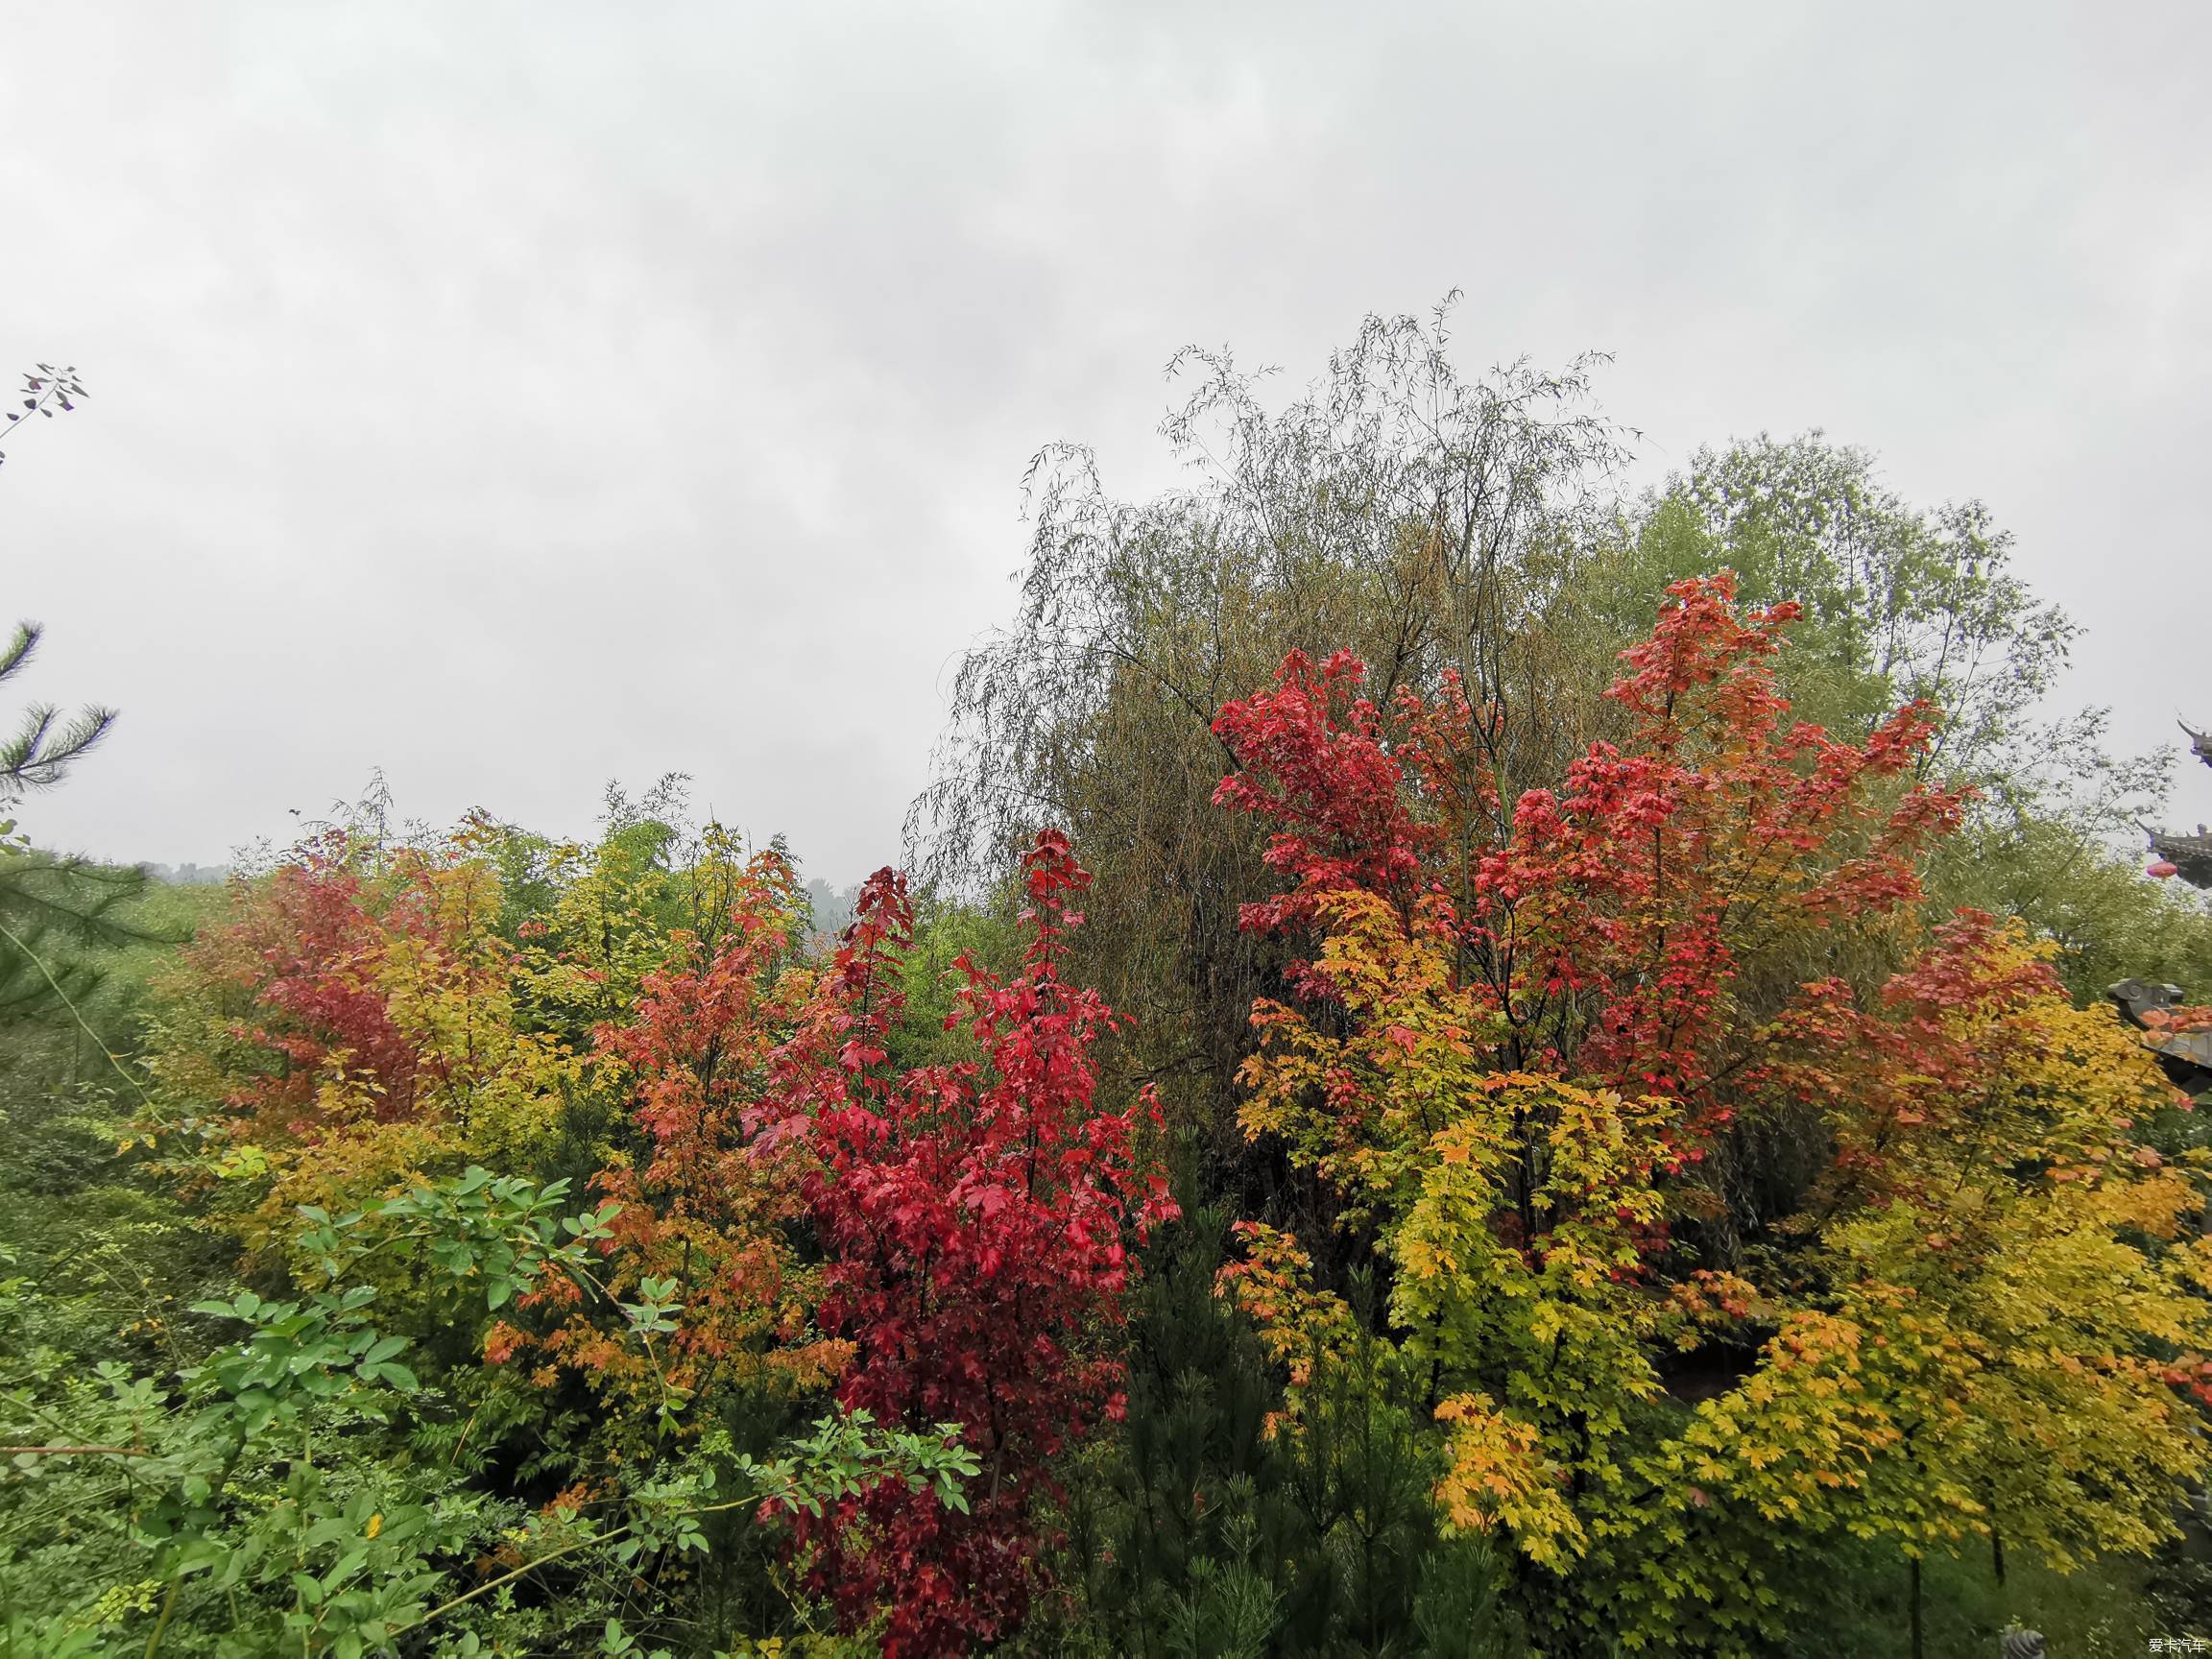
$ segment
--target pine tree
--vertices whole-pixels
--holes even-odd
[[[1318,1539],[1286,1488],[1289,1469],[1267,1435],[1282,1396],[1250,1321],[1213,1291],[1224,1255],[1230,1215],[1220,1207],[1192,1208],[1151,1245],[1132,1304],[1126,1417],[1096,1493],[1079,1488],[1070,1521],[1070,1551],[1088,1565],[1088,1599],[1119,1651],[1148,1659],[1192,1650],[1275,1652],[1277,1635],[1310,1623],[1329,1595]],[[1187,1177],[1176,1186],[1192,1196],[1198,1184]],[[1217,1647],[1192,1649],[1199,1635]],[[1319,1585],[1298,1583],[1302,1572]]]
[[[0,743],[0,809],[11,807],[29,794],[53,787],[60,781],[68,769],[108,735],[117,719],[116,710],[94,705],[65,723],[54,706],[35,703],[26,712],[20,729],[12,738]],[[15,679],[30,663],[44,637],[40,623],[19,622],[9,644],[0,654],[0,685]]]
[[[1271,1352],[1238,1303],[1216,1290],[1231,1231],[1227,1207],[1200,1205],[1190,1142],[1176,1185],[1187,1218],[1165,1229],[1149,1248],[1131,1306],[1126,1418],[1097,1480],[1078,1483],[1070,1499],[1068,1552],[1084,1565],[1088,1611],[1114,1652],[1154,1659],[1205,1655],[1417,1652],[1470,1659],[1502,1651],[1493,1552],[1485,1543],[1441,1539],[1430,1492],[1440,1471],[1384,1343],[1354,1334],[1345,1352],[1317,1357],[1295,1421],[1285,1413],[1286,1357]],[[1368,1287],[1355,1280],[1352,1303],[1366,1306]]]
[[[96,961],[81,953],[88,948],[112,947],[157,938],[127,921],[127,908],[147,887],[144,872],[36,850],[17,828],[12,809],[27,796],[58,786],[72,766],[108,735],[117,712],[95,705],[67,719],[53,705],[31,705],[14,735],[0,742],[0,1019],[51,1013],[58,1004],[80,1005],[95,990],[103,974]],[[37,622],[22,622],[0,655],[0,685],[15,680],[31,662],[44,635]]]

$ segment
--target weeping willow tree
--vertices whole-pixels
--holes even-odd
[[[1313,385],[1271,407],[1267,372],[1246,372],[1225,351],[1185,350],[1169,367],[1191,390],[1160,428],[1189,481],[1148,501],[1111,493],[1088,446],[1060,443],[1036,457],[1026,482],[1033,531],[1014,620],[963,660],[954,684],[952,718],[906,827],[910,854],[936,883],[972,892],[988,887],[1014,849],[1046,822],[1069,826],[1095,878],[1080,936],[1086,970],[1136,1024],[1120,1057],[1123,1085],[1149,1080],[1185,1115],[1214,1121],[1246,1046],[1246,1013],[1280,970],[1273,949],[1238,931],[1238,906],[1269,889],[1260,835],[1212,802],[1232,758],[1211,729],[1219,705],[1266,685],[1287,652],[1355,651],[1369,666],[1371,696],[1431,686],[1450,668],[1501,711],[1491,757],[1511,798],[1605,729],[1610,621],[1586,613],[1575,575],[1613,520],[1609,481],[1625,455],[1624,435],[1593,407],[1590,357],[1552,374],[1518,362],[1481,378],[1462,377],[1450,358],[1450,301],[1428,317],[1369,318]]]

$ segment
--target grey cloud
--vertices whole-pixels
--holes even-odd
[[[1159,365],[1193,338],[1310,374],[1364,310],[1420,308],[1462,285],[1457,336],[1470,362],[1609,349],[1606,407],[1644,431],[1653,473],[1729,435],[1817,425],[1876,449],[1911,494],[1988,498],[2040,587],[2091,627],[2069,695],[2116,705],[2125,742],[2164,741],[2175,711],[2211,715],[2197,640],[2212,589],[2189,487],[2206,441],[2212,123],[2196,89],[2212,25],[2198,6],[1186,7],[323,6],[4,7],[0,96],[14,132],[0,159],[12,263],[0,349],[78,363],[95,394],[82,413],[24,438],[0,482],[10,609],[51,626],[39,690],[125,708],[114,747],[36,812],[40,833],[113,854],[204,861],[388,768],[408,810],[437,820],[475,802],[549,828],[582,828],[605,775],[685,768],[730,821],[790,833],[814,871],[843,882],[887,858],[938,722],[946,661],[1006,609],[1022,466],[1041,442],[1084,437],[1131,491],[1161,483]],[[2190,774],[2176,817],[2212,817],[2212,785]]]

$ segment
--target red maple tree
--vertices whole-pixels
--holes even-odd
[[[656,1397],[672,1388],[690,1396],[717,1382],[776,1392],[819,1385],[834,1376],[850,1350],[813,1331],[807,1310],[817,1289],[815,1273],[797,1261],[789,1231],[803,1212],[804,1147],[773,1130],[778,1116],[759,1101],[803,1004],[808,978],[788,964],[800,922],[795,879],[788,860],[773,849],[755,854],[731,881],[730,907],[709,940],[681,928],[668,934],[669,963],[643,975],[636,1003],[620,1020],[601,1022],[592,1032],[597,1071],[629,1095],[636,1135],[591,1185],[614,1206],[605,1242],[604,1298],[587,1307],[568,1282],[552,1278],[523,1305],[554,1307],[561,1316],[541,1337],[503,1325],[493,1335],[499,1358],[529,1346],[586,1373],[603,1393]],[[640,1348],[608,1306],[658,1279],[677,1300],[664,1355]]]
[[[1964,796],[1909,779],[1937,722],[1928,705],[1907,704],[1856,743],[1790,718],[1771,667],[1796,606],[1740,612],[1729,573],[1676,583],[1650,638],[1623,654],[1625,672],[1608,693],[1627,717],[1622,741],[1594,743],[1553,789],[1530,789],[1505,807],[1496,779],[1502,714],[1474,705],[1449,674],[1431,699],[1402,687],[1388,714],[1358,694],[1364,669],[1345,652],[1319,667],[1293,653],[1269,690],[1222,708],[1214,729],[1241,762],[1215,799],[1276,824],[1267,860],[1292,881],[1286,894],[1244,907],[1246,926],[1312,931],[1334,893],[1368,891],[1395,907],[1403,928],[1442,942],[1457,986],[1489,1012],[1499,1065],[1679,1101],[1696,1136],[1730,1122],[1736,1101],[1760,1081],[1760,1049],[1772,1019],[1809,994],[1795,960],[1814,934],[1839,946],[1918,901],[1917,853],[1959,822]],[[1294,976],[1300,992],[1334,997],[1327,970],[1307,963]]]
[[[816,1577],[855,1623],[888,1607],[885,1652],[905,1655],[957,1654],[1014,1630],[1028,1608],[1041,1537],[1034,1508],[1053,1457],[1120,1407],[1121,1365],[1100,1338],[1119,1322],[1132,1266],[1126,1237],[1174,1214],[1163,1177],[1139,1149],[1141,1129],[1157,1115],[1149,1097],[1120,1113],[1097,1107],[1092,1047],[1116,1019],[1095,992],[1069,985],[1060,974],[1068,930],[1082,921],[1072,902],[1089,881],[1060,832],[1046,831],[1023,860],[1029,943],[1019,974],[1002,981],[966,955],[955,966],[965,982],[950,1023],[965,1022],[983,1058],[887,1073],[885,1038],[901,1006],[898,956],[912,940],[913,915],[902,876],[885,869],[867,882],[814,1014],[787,1056],[787,1082],[820,1166],[806,1188],[810,1214],[829,1261],[820,1322],[856,1346],[838,1394],[846,1405],[913,1428],[954,1423],[983,1466],[963,1514],[896,1480],[796,1524]]]

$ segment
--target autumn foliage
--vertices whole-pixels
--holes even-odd
[[[339,841],[327,836],[255,882],[234,884],[232,913],[221,926],[203,930],[183,955],[179,974],[211,1007],[199,1038],[224,1046],[219,1104],[260,1135],[310,1135],[320,1127],[358,1116],[385,1124],[416,1118],[441,1085],[451,1082],[454,1057],[439,1052],[425,1020],[413,1006],[406,969],[433,962],[451,978],[472,967],[483,938],[472,926],[468,878],[436,857],[408,853],[398,868],[380,878],[360,869]]]
[[[155,1063],[165,1091],[212,1108],[191,1126],[234,1185],[270,1187],[248,1228],[261,1238],[300,1201],[329,1214],[578,1119],[602,1125],[587,1145],[598,1219],[590,1271],[549,1275],[494,1305],[480,1349],[494,1374],[553,1394],[581,1386],[598,1418],[588,1438],[616,1461],[643,1460],[741,1416],[826,1391],[881,1425],[955,1429],[982,1471],[962,1507],[899,1479],[862,1486],[824,1511],[779,1510],[803,1574],[855,1629],[883,1620],[887,1651],[952,1654],[1018,1628],[1043,1572],[1044,1500],[1059,1460],[1120,1408],[1115,1332],[1142,1236],[1173,1213],[1148,1142],[1158,1113],[1147,1097],[1118,1111],[1097,1104],[1094,1046],[1117,1023],[1096,994],[1065,981],[1061,968],[1087,878],[1062,835],[1045,834],[1022,862],[1026,950],[1010,977],[963,955],[950,1024],[969,1057],[895,1072],[885,1045],[902,1008],[902,967],[915,926],[902,877],[879,872],[828,959],[810,963],[791,865],[774,849],[745,855],[713,831],[681,870],[637,833],[547,854],[571,879],[535,913],[516,915],[496,872],[494,828],[479,824],[447,843],[385,852],[332,835],[230,893],[229,915],[203,932],[176,972]],[[556,1497],[571,1512],[603,1487],[587,1479]]]
[[[511,1162],[544,1134],[562,1089],[577,1077],[576,1054],[525,1016],[515,944],[501,933],[499,881],[471,847],[480,827],[467,826],[451,839],[372,857],[338,832],[319,837],[259,878],[232,880],[227,916],[201,931],[164,976],[166,998],[155,1021],[150,1064],[163,1091],[188,1114],[173,1123],[229,1173],[267,1171],[276,1178],[253,1238],[287,1224],[294,1204],[332,1200],[453,1159]]]
[[[1386,1325],[1405,1360],[1427,1374],[1446,1454],[1436,1496],[1455,1527],[1501,1531],[1551,1588],[1530,1594],[1531,1618],[1564,1652],[1606,1627],[1627,1645],[1752,1650],[1786,1623],[1764,1569],[1836,1531],[1894,1539],[1911,1555],[2000,1530],[2063,1563],[2105,1542],[2140,1549],[2171,1531],[2170,1501],[2195,1467],[2208,1256],[2190,1226],[2197,1189],[2128,1134],[2173,1096],[2108,1010],[2076,1010],[2018,930],[1970,913],[1931,928],[1920,918],[1919,854],[1960,821],[1960,797],[1915,779],[1937,715],[1909,705],[1853,741],[1791,720],[1772,671],[1794,610],[1740,611],[1727,576],[1681,583],[1611,692],[1625,730],[1571,765],[1561,786],[1501,802],[1494,781],[1503,719],[1446,680],[1429,699],[1403,689],[1387,711],[1360,698],[1358,661],[1287,660],[1273,688],[1224,709],[1214,728],[1240,761],[1217,799],[1270,821],[1283,893],[1246,906],[1245,923],[1295,942],[1294,998],[1260,1002],[1242,1123],[1326,1179],[1345,1226],[1374,1238],[1393,1272]],[[1223,1288],[1282,1332],[1285,1354],[1328,1351],[1313,1334],[1343,1324],[1296,1240],[1262,1228]],[[1677,1398],[1677,1380],[1719,1372],[1723,1387]]]
[[[792,964],[799,923],[788,861],[769,850],[729,872],[721,895],[729,906],[709,939],[678,926],[667,933],[665,964],[642,973],[629,1018],[594,1026],[589,1065],[598,1086],[620,1093],[631,1127],[592,1184],[612,1208],[605,1286],[616,1303],[659,1282],[677,1299],[662,1349],[640,1348],[600,1309],[575,1305],[541,1334],[506,1327],[494,1337],[506,1354],[533,1347],[549,1362],[579,1368],[599,1391],[649,1403],[719,1384],[794,1394],[836,1377],[850,1347],[820,1335],[812,1316],[819,1277],[793,1247],[808,1168],[802,1145],[767,1132],[781,1114],[763,1098],[780,1049],[798,1022],[812,978]]]
[[[1120,1364],[1110,1343],[1131,1270],[1130,1237],[1175,1213],[1138,1143],[1153,1112],[1146,1100],[1116,1113],[1096,1106],[1093,1046],[1115,1022],[1098,996],[1061,979],[1066,932],[1082,920],[1073,903],[1088,881],[1062,836],[1046,832],[1022,860],[1029,942],[1018,974],[1004,982],[965,957],[954,1017],[983,1057],[887,1075],[884,1036],[900,1006],[897,954],[911,939],[912,916],[902,878],[887,869],[872,878],[828,976],[823,1049],[834,1043],[834,1064],[799,1079],[818,1166],[806,1184],[810,1212],[829,1257],[821,1319],[857,1350],[838,1390],[842,1401],[894,1421],[958,1423],[983,1468],[964,1515],[930,1495],[889,1483],[799,1527],[802,1541],[820,1543],[814,1572],[852,1613],[891,1606],[887,1653],[960,1653],[1021,1624],[1042,1542],[1034,1507],[1057,1457],[1119,1409]]]

